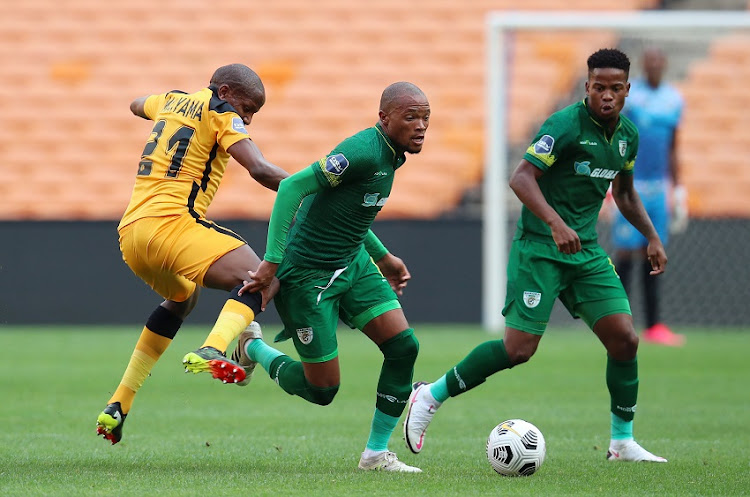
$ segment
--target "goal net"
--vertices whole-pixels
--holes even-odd
[[[483,283],[482,322],[489,331],[500,331],[505,324],[501,312],[505,297],[507,253],[522,205],[508,187],[508,179],[542,122],[553,112],[585,97],[586,61],[589,55],[600,48],[621,48],[631,59],[630,82],[642,76],[641,56],[645,48],[658,48],[666,54],[667,64],[664,80],[676,86],[684,98],[685,106],[676,139],[680,181],[688,188],[689,228],[671,235],[667,250],[671,261],[661,283],[661,314],[668,323],[689,326],[733,326],[749,324],[750,270],[744,255],[750,240],[750,165],[744,164],[744,155],[750,149],[749,114],[750,93],[745,88],[750,69],[750,15],[746,12],[673,11],[593,12],[493,12],[487,16],[487,110],[483,199]],[[641,276],[633,275],[631,301],[636,326],[643,325]],[[613,255],[608,223],[599,220],[600,243]],[[557,302],[550,324],[562,323],[567,314]]]

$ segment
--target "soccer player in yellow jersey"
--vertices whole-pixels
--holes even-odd
[[[242,165],[257,182],[276,191],[280,181],[288,176],[286,172],[267,161],[249,137],[245,127],[265,103],[265,88],[257,74],[240,63],[217,68],[208,87],[192,94],[176,91],[136,98],[129,106],[134,115],[154,121],[154,126],[143,150],[130,203],[118,227],[120,247],[125,261],[131,270],[165,299],[148,318],[120,384],[97,419],[97,433],[114,444],[121,440],[123,424],[136,394],[156,362],[172,341],[183,321],[195,306],[201,286],[229,291],[229,297],[202,347],[186,355],[183,361],[187,370],[197,373],[205,370],[226,383],[245,382],[246,370],[224,356],[228,344],[252,323],[266,301],[273,296],[275,288],[263,293],[238,294],[249,271],[256,271],[261,260],[240,236],[206,219],[205,214],[221,181],[230,156]]]

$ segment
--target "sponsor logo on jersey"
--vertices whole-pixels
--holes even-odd
[[[583,175],[587,176],[591,174],[590,165],[590,161],[585,161],[579,162],[575,161],[574,164],[575,175]]]
[[[549,135],[543,135],[534,145],[534,153],[541,155],[547,155],[551,153],[554,146],[555,141],[553,137]]]
[[[306,327],[304,328],[296,329],[297,336],[302,344],[306,345],[310,344],[313,338],[313,327]]]
[[[598,144],[598,142],[589,140],[587,139],[588,140],[583,140],[578,143],[581,145],[597,146]]]
[[[245,127],[244,123],[241,118],[235,116],[232,120],[232,128],[236,131],[246,134],[248,134],[248,133]]]
[[[364,196],[362,206],[367,207],[380,207],[384,206],[389,197],[378,198],[381,193],[366,193]]]
[[[590,173],[590,177],[595,178],[602,178],[611,180],[615,178],[618,173],[618,171],[608,169],[600,168],[596,168]]]
[[[349,162],[343,154],[335,154],[337,155],[327,156],[325,163],[325,167],[326,171],[337,176],[341,175],[346,169],[349,165]]]
[[[583,161],[579,162],[575,161],[574,166],[575,174],[581,176],[588,176],[592,178],[600,178],[612,180],[618,173],[618,171],[602,168],[595,168],[592,170],[590,166],[590,161]]]
[[[374,173],[374,176],[388,176],[388,172],[382,171],[378,171]]]
[[[619,152],[622,158],[623,156],[624,158],[627,148],[627,141],[625,140],[619,140]]]
[[[529,308],[534,308],[540,304],[541,298],[541,292],[523,291],[523,300],[525,305]]]

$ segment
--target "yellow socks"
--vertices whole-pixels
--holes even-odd
[[[211,346],[225,354],[228,345],[255,319],[255,314],[253,310],[243,303],[230,298],[226,302],[213,328],[202,346],[203,347]]]
[[[173,340],[157,334],[146,327],[144,327],[119,386],[108,403],[120,402],[123,414],[127,414],[131,407],[136,393],[149,375],[154,365]]]

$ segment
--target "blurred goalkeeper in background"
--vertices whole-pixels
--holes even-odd
[[[589,57],[585,99],[555,113],[546,120],[510,179],[510,186],[524,205],[510,252],[504,314],[506,322],[504,339],[483,342],[433,384],[417,382],[412,392],[404,425],[405,442],[412,452],[419,453],[423,447],[426,430],[442,403],[483,383],[491,375],[526,362],[533,356],[546,329],[555,300],[559,298],[572,316],[581,318],[603,344],[607,352],[606,382],[610,395],[610,441],[607,459],[613,461],[642,461],[663,462],[667,460],[647,451],[633,439],[633,425],[639,385],[637,354],[639,340],[634,328],[627,295],[609,258],[597,241],[596,222],[609,186],[616,204],[626,217],[648,240],[647,252],[652,275],[663,274],[667,261],[663,245],[633,185],[633,169],[638,148],[638,131],[631,121],[620,115],[630,88],[628,81],[630,62],[625,54],[615,49],[601,49]],[[513,401],[499,395],[504,406]]]
[[[206,219],[205,214],[223,177],[230,156],[242,165],[258,183],[274,191],[288,174],[266,160],[250,138],[245,127],[265,103],[265,89],[257,74],[243,64],[231,64],[215,70],[208,87],[192,94],[176,91],[136,98],[129,107],[136,116],[155,121],[142,153],[130,202],[118,227],[120,246],[124,260],[134,273],[165,299],[148,318],[120,383],[97,420],[97,433],[114,444],[121,440],[123,425],[135,396],[157,361],[171,343],[183,321],[196,305],[201,286],[231,292],[214,326],[202,347],[186,355],[183,361],[187,370],[197,373],[205,371],[228,383],[244,382],[245,370],[225,356],[226,346],[247,327],[257,326],[253,319],[260,312],[263,299],[272,297],[273,287],[263,293],[238,293],[249,270],[255,270],[261,260],[240,236]]]
[[[650,48],[643,52],[643,66],[645,78],[633,81],[628,99],[623,113],[634,122],[639,132],[638,158],[634,172],[634,184],[655,227],[665,245],[670,231],[677,233],[684,230],[688,221],[685,188],[679,183],[675,143],[677,131],[683,108],[683,99],[676,88],[661,80],[666,66],[666,56],[660,49]],[[613,207],[612,238],[616,252],[615,263],[625,289],[630,295],[633,270],[641,273],[646,317],[646,327],[641,336],[644,341],[679,347],[685,340],[684,335],[676,334],[660,321],[659,310],[659,278],[650,277],[651,266],[646,253],[647,241],[624,217],[617,209]]]

